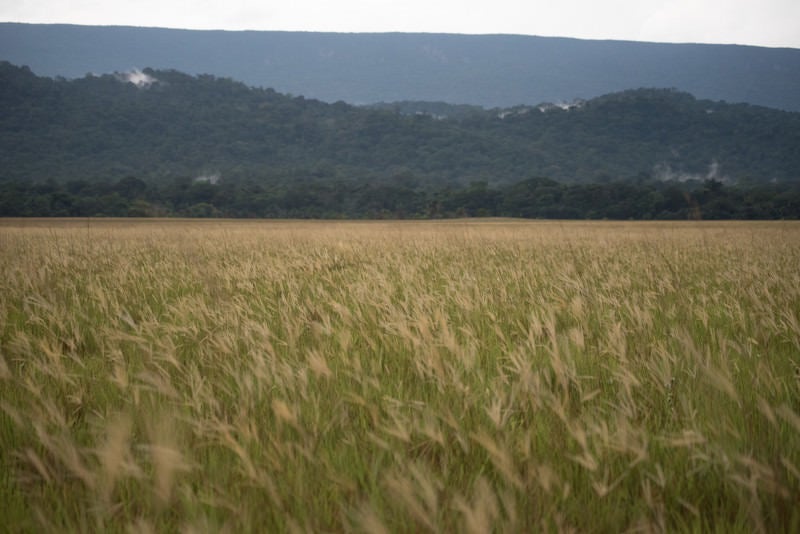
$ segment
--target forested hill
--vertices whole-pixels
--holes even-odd
[[[638,179],[679,180],[712,178],[731,183],[800,182],[800,113],[698,100],[688,94],[671,90],[643,89],[608,95],[566,108],[548,105],[497,110],[459,109],[458,119],[442,119],[390,109],[370,109],[287,96],[268,89],[255,89],[228,79],[152,70],[124,75],[89,76],[71,81],[38,77],[27,69],[0,62],[0,181],[86,180],[107,181],[133,176],[153,183],[179,177],[275,183],[305,180],[328,182],[338,179],[367,183],[401,179],[417,188],[485,182],[492,186],[540,176],[571,183]]]
[[[193,74],[207,73],[239,80],[248,84],[332,102],[340,100],[356,104],[408,100],[438,101],[496,107],[585,99],[637,87],[673,87],[706,99],[749,103],[800,112],[800,50],[728,45],[668,44],[505,35],[411,34],[346,34],[305,32],[201,31],[148,28],[18,24],[0,24],[0,60],[29,65],[36,74],[72,78],[145,67],[170,68]]]

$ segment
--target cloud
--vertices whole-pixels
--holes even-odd
[[[194,183],[208,183],[214,185],[218,184],[221,178],[221,174],[217,172],[213,172],[215,173],[210,173],[202,174],[194,178]]]
[[[673,170],[670,165],[663,163],[656,165],[653,170],[653,177],[658,180],[668,182],[675,181],[679,182],[694,181],[714,180],[726,183],[730,183],[730,178],[722,173],[722,167],[718,161],[712,160],[705,175],[694,173],[689,173]]]
[[[131,83],[141,88],[146,88],[154,83],[158,82],[158,79],[145,73],[136,68],[129,71],[121,73],[117,73],[117,78],[125,82]]]

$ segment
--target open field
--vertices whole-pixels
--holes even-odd
[[[0,525],[13,531],[204,532],[288,531],[465,532],[688,530],[798,532],[800,522],[800,223],[597,223],[494,220],[426,222],[84,221],[0,220]]]

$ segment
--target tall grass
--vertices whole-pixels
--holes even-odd
[[[501,221],[384,223],[3,221],[0,233],[0,522],[12,531],[205,532],[277,531],[466,532],[673,530],[798,531],[800,519],[800,226],[792,223],[550,223]]]

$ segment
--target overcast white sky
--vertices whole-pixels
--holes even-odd
[[[12,22],[61,23],[97,25],[123,25],[202,29],[304,30],[312,31],[361,32],[399,31],[403,32],[496,33],[669,42],[731,43],[800,48],[800,0],[565,0],[553,1],[525,0],[336,0],[288,0],[278,1],[230,0],[223,2],[206,0],[0,0],[0,21]]]

